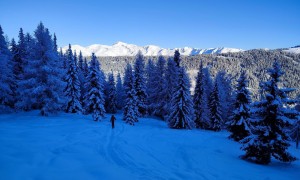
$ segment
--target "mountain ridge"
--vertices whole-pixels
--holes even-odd
[[[210,48],[204,49],[188,47],[176,48],[170,49],[172,48],[162,48],[158,46],[154,45],[139,46],[134,44],[130,44],[119,41],[111,45],[93,44],[89,46],[72,45],[72,50],[77,52],[81,51],[83,56],[91,56],[92,53],[95,53],[96,56],[134,56],[139,52],[137,51],[141,51],[144,56],[155,56],[159,55],[168,56],[173,56],[176,49],[178,49],[181,55],[187,55],[185,56],[204,54],[218,54],[232,52],[239,52],[244,51],[243,49],[233,48],[222,47],[216,48]],[[68,46],[65,46],[62,49],[64,53],[68,48]]]

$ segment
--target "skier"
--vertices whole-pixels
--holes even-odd
[[[116,119],[114,115],[112,115],[110,120],[112,124],[112,130],[114,127],[114,122]]]

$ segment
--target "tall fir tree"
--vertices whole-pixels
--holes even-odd
[[[137,104],[138,108],[139,116],[145,116],[147,113],[147,104],[146,106],[147,97],[145,81],[145,69],[144,71],[145,65],[144,58],[140,50],[136,56],[136,58],[134,67],[135,91],[136,89],[137,100]]]
[[[111,113],[113,114],[117,112],[117,108],[116,103],[117,105],[116,98],[116,89],[114,77],[113,73],[110,73],[108,76],[108,85],[107,92],[108,90],[107,99],[107,106],[106,111],[107,113]]]
[[[201,62],[198,73],[196,79],[196,84],[194,92],[193,100],[195,113],[195,124],[196,128],[207,129],[211,128],[210,127],[210,120],[209,107],[208,105],[209,101],[207,93],[207,91],[205,91],[205,78],[203,70],[203,63]]]
[[[72,51],[71,46],[69,43],[69,48],[67,52],[68,68],[65,79],[67,84],[64,90],[67,102],[66,103],[66,112],[73,113],[83,112],[82,111],[82,107],[80,99],[81,95],[80,90],[80,82],[78,76],[78,72],[77,68],[75,64],[75,60]]]
[[[177,69],[175,61],[171,58],[169,58],[167,64],[166,73],[165,71],[166,87],[166,95],[165,100],[167,103],[166,105],[165,103],[164,109],[166,112],[166,116],[167,116],[171,113],[171,101],[176,85],[178,81],[178,69]]]
[[[87,92],[85,96],[85,104],[86,112],[88,113],[92,113],[94,121],[99,121],[101,117],[105,117],[105,110],[104,105],[105,101],[104,92],[104,80],[102,75],[101,74],[100,65],[94,53],[92,53],[92,58],[90,62],[89,69],[89,73],[87,77],[87,81],[85,85],[85,87],[87,90]]]
[[[11,53],[8,48],[8,45],[3,34],[2,27],[0,26],[0,73],[0,112],[4,112],[8,111],[11,105],[13,100],[11,88],[10,86],[12,81],[11,80],[11,68],[9,64],[11,61]]]
[[[30,63],[30,67],[27,68],[32,74],[31,78],[26,80],[28,83],[32,83],[27,91],[28,95],[32,100],[32,107],[40,110],[41,115],[47,116],[50,113],[54,113],[60,110],[62,106],[63,102],[62,96],[63,96],[62,90],[64,86],[60,76],[60,71],[58,61],[57,51],[54,51],[53,45],[53,41],[50,34],[48,29],[44,27],[44,26],[41,22],[35,31],[35,38],[36,42],[33,48],[34,54]]]
[[[151,114],[153,113],[154,109],[155,108],[151,106],[154,104],[152,96],[153,96],[154,93],[155,95],[153,83],[155,80],[155,72],[154,74],[155,65],[152,59],[149,59],[146,66],[146,73],[145,71],[146,77],[146,90],[148,95],[147,98],[147,105],[148,113]]]
[[[125,92],[126,94],[125,105],[123,113],[123,120],[127,123],[131,125],[134,125],[135,122],[138,122],[138,114],[139,114],[138,110],[137,97],[135,89],[135,77],[130,64],[127,64],[127,66],[125,70],[124,83]]]
[[[178,70],[178,81],[176,86],[175,87],[173,96],[171,102],[171,112],[168,117],[167,120],[168,124],[170,128],[179,129],[191,129],[194,127],[194,123],[193,118],[194,120],[194,114],[192,98],[190,92],[190,84],[188,76],[183,68],[180,67]]]
[[[124,105],[124,100],[126,96],[125,97],[125,92],[122,81],[120,73],[119,72],[117,76],[116,91],[116,106],[118,110],[119,108],[119,110],[123,109]]]
[[[218,72],[216,76],[216,81],[218,81],[219,89],[219,95],[220,99],[219,99],[221,106],[222,113],[221,113],[224,124],[222,125],[227,125],[226,121],[227,122],[229,121],[229,117],[232,116],[233,102],[233,92],[231,84],[232,84],[231,77],[229,74],[225,74],[227,73],[223,70],[222,70]]]
[[[56,34],[54,32],[53,43],[53,51],[56,52],[58,51],[57,40]]]
[[[151,89],[153,89],[151,93],[152,94],[149,94],[151,102],[153,102],[149,105],[152,107],[153,111],[153,115],[155,115],[162,118],[167,114],[167,112],[164,108],[167,103],[166,99],[167,93],[166,83],[165,74],[165,66],[166,62],[163,56],[159,56],[158,59],[157,64],[154,66],[151,85],[152,85]]]
[[[210,114],[210,122],[211,120],[210,126],[211,124],[210,129],[214,131],[219,131],[221,130],[221,126],[223,122],[222,115],[219,93],[219,86],[218,81],[215,81],[213,90],[210,96],[209,106]]]
[[[181,66],[180,65],[181,59],[180,55],[179,50],[175,50],[174,55],[174,60],[175,62],[177,67]]]
[[[290,146],[289,142],[290,138],[286,130],[296,119],[299,114],[288,106],[295,103],[295,101],[288,98],[287,94],[295,89],[285,88],[280,88],[281,77],[284,73],[281,69],[280,64],[275,61],[273,65],[273,68],[268,70],[270,77],[269,81],[267,81],[261,84],[261,87],[265,93],[264,99],[254,104],[256,109],[253,109],[255,119],[252,121],[254,126],[253,135],[251,135],[242,140],[243,145],[242,148],[247,153],[242,157],[245,159],[251,160],[257,163],[262,164],[268,164],[271,160],[271,156],[281,161],[286,162],[290,162],[297,159],[287,152],[288,147]]]
[[[231,116],[228,129],[231,133],[230,138],[231,138],[236,141],[239,141],[250,135],[251,131],[251,127],[250,123],[251,111],[250,113],[251,107],[251,103],[252,103],[250,95],[251,95],[248,89],[248,80],[247,80],[245,71],[242,71],[240,77],[237,81],[236,90],[236,95],[234,105],[233,115]]]

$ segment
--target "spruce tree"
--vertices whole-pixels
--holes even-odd
[[[232,115],[233,103],[233,98],[232,96],[233,92],[231,84],[232,84],[231,79],[232,79],[230,75],[228,74],[223,70],[222,70],[218,72],[216,76],[216,81],[218,81],[219,87],[219,94],[221,107],[222,113],[222,118],[224,121],[224,125],[229,121],[229,117]]]
[[[89,69],[89,73],[87,77],[87,81],[85,85],[85,87],[87,90],[87,92],[85,96],[85,104],[86,112],[88,113],[92,113],[94,121],[99,121],[101,117],[105,117],[105,110],[104,105],[105,101],[104,92],[104,80],[101,74],[100,65],[94,53],[92,53],[92,58],[90,62]]]
[[[174,55],[174,60],[176,64],[177,67],[181,66],[180,65],[181,60],[179,50],[175,50]]]
[[[287,151],[288,147],[290,146],[289,141],[290,137],[287,133],[286,129],[296,120],[298,113],[289,108],[289,106],[296,102],[288,98],[287,93],[293,91],[293,89],[285,88],[280,88],[281,77],[284,73],[281,69],[280,64],[274,61],[273,68],[268,70],[270,77],[269,81],[262,83],[261,87],[264,92],[264,98],[260,101],[254,104],[255,108],[253,111],[255,114],[253,122],[254,128],[253,133],[255,134],[249,136],[242,140],[243,145],[242,149],[247,153],[242,157],[245,159],[251,160],[257,163],[262,164],[268,164],[271,160],[271,156],[281,161],[286,162],[290,162],[295,160],[296,158],[291,155]]]
[[[66,112],[73,113],[82,112],[82,106],[80,100],[81,95],[80,90],[80,82],[78,76],[78,72],[77,68],[75,64],[75,60],[72,51],[71,46],[69,43],[69,48],[67,52],[68,68],[65,79],[67,84],[64,90],[67,102],[66,103]]]
[[[140,50],[136,56],[136,58],[134,67],[135,91],[136,89],[137,103],[138,108],[139,116],[143,116],[147,114],[147,104],[146,106],[147,97],[145,81],[145,69],[144,71],[145,65],[144,58]]]
[[[146,66],[146,85],[147,95],[148,93],[147,101],[148,113],[151,114],[153,113],[154,109],[154,107],[152,107],[154,103],[153,97],[152,97],[155,93],[153,82],[155,81],[155,75],[154,68],[155,70],[155,65],[152,59],[149,59]]]
[[[0,112],[4,112],[9,110],[10,107],[13,99],[12,95],[11,86],[10,88],[11,82],[11,69],[9,64],[11,61],[11,52],[9,51],[7,43],[3,34],[3,32],[1,26],[0,27],[0,73]]]
[[[111,113],[113,114],[117,112],[116,99],[116,90],[114,77],[113,73],[110,73],[108,76],[108,85],[107,92],[108,90],[107,102],[107,106],[106,111],[107,113]]]
[[[123,120],[127,123],[131,125],[134,125],[135,122],[138,122],[138,116],[139,112],[138,111],[137,100],[138,102],[137,97],[135,89],[135,79],[134,75],[132,71],[132,68],[130,64],[127,64],[126,71],[125,69],[124,84],[125,92],[126,94],[125,105],[123,113]]]
[[[193,100],[195,113],[195,124],[196,128],[207,129],[209,129],[210,125],[209,112],[208,102],[209,102],[208,98],[207,91],[205,91],[205,78],[203,70],[203,65],[201,61],[196,79],[196,84],[194,92]]]
[[[167,68],[165,73],[166,91],[166,97],[164,98],[167,103],[166,103],[164,107],[164,111],[166,112],[166,116],[168,116],[171,112],[171,101],[176,85],[178,81],[178,72],[175,61],[171,58],[169,58],[167,64]]]
[[[52,39],[48,29],[44,27],[44,26],[41,22],[37,28],[35,32],[35,44],[33,48],[34,54],[30,63],[30,70],[28,69],[32,74],[31,78],[26,81],[31,85],[27,92],[30,97],[32,101],[32,107],[36,109],[40,109],[40,114],[46,116],[50,113],[54,113],[60,110],[63,104],[62,97],[63,83],[61,80],[59,69],[59,64],[57,64],[58,59],[57,52],[54,51]]]
[[[251,130],[250,127],[250,118],[251,112],[250,114],[251,104],[251,100],[250,93],[248,89],[248,81],[246,77],[245,71],[242,71],[240,77],[237,81],[236,90],[236,95],[234,105],[233,115],[231,116],[231,120],[228,129],[231,133],[230,138],[234,139],[235,141],[239,141],[250,135]]]
[[[168,124],[170,128],[179,129],[192,129],[194,126],[193,115],[194,117],[193,105],[192,98],[190,92],[190,84],[189,79],[184,69],[180,67],[178,70],[178,81],[175,87],[173,96],[172,96],[170,113],[167,119]]]
[[[219,93],[219,86],[218,81],[215,81],[214,87],[212,92],[210,96],[209,106],[210,114],[210,129],[214,131],[219,131],[221,130],[221,126],[223,122],[223,120],[221,114],[222,113],[221,108]]]
[[[123,110],[124,104],[125,93],[124,88],[122,82],[121,76],[119,72],[117,76],[116,91],[116,105],[117,109],[121,110],[122,108]]]
[[[163,118],[167,113],[164,108],[167,103],[165,99],[167,95],[167,91],[165,79],[165,66],[166,62],[164,58],[161,56],[159,56],[158,59],[157,63],[154,67],[153,72],[151,85],[153,85],[149,88],[151,88],[153,92],[151,92],[149,99],[151,99],[151,103],[150,105],[153,110],[153,115]]]

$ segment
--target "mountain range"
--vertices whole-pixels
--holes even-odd
[[[219,48],[213,48],[203,49],[187,47],[170,49],[168,48],[162,48],[158,46],[152,45],[142,46],[138,46],[133,44],[129,44],[122,42],[116,42],[115,44],[111,45],[112,46],[106,45],[96,44],[85,47],[78,45],[72,45],[72,50],[77,52],[81,51],[83,56],[91,56],[92,53],[95,53],[96,56],[134,56],[139,52],[137,51],[141,51],[144,56],[155,56],[159,55],[168,56],[173,56],[174,54],[175,49],[178,49],[181,55],[185,55],[187,56],[191,55],[208,54],[216,54],[232,52],[240,52],[245,50],[234,48],[227,48],[223,47]],[[68,46],[66,46],[62,48],[63,52],[65,52],[68,48]]]

